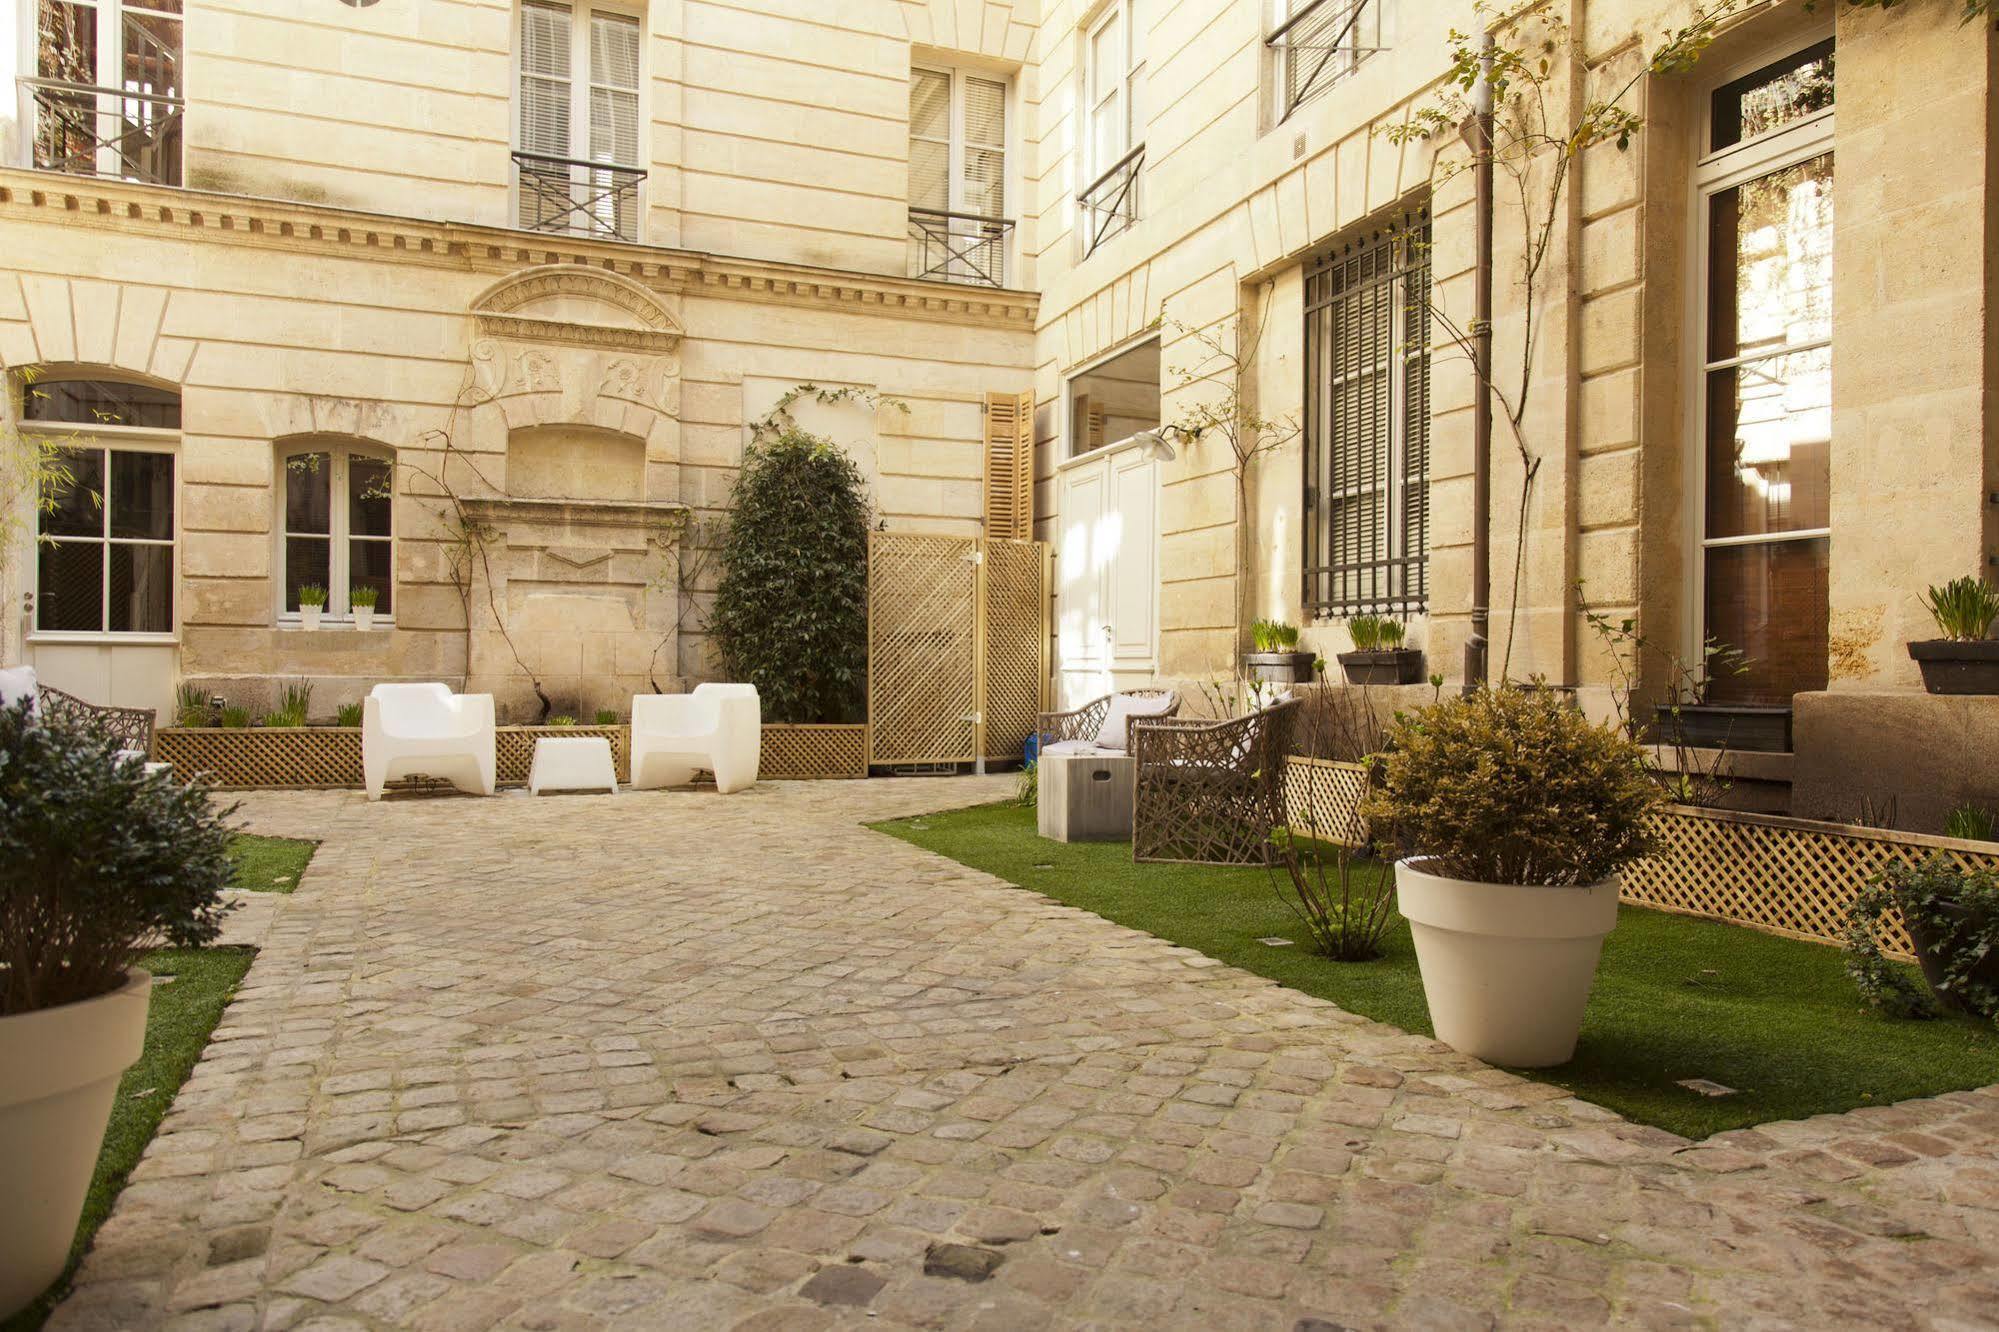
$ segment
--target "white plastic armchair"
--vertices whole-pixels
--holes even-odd
[[[631,724],[631,784],[636,790],[687,784],[701,769],[713,772],[719,793],[730,794],[752,785],[757,780],[760,758],[760,701],[753,684],[701,684],[689,695],[643,695],[634,697]]]
[[[363,767],[368,798],[379,801],[387,782],[419,774],[452,782],[458,789],[491,796],[496,788],[497,767],[495,708],[491,694],[455,695],[442,683],[377,684],[363,703]]]

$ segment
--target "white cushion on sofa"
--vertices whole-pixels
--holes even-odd
[[[38,697],[38,684],[34,667],[27,665],[0,669],[0,706],[11,706],[24,696],[33,703]]]
[[[1129,748],[1128,722],[1135,717],[1154,717],[1169,711],[1174,706],[1175,696],[1169,692],[1155,695],[1139,696],[1116,694],[1111,699],[1103,722],[1095,741],[1098,747],[1122,751]]]

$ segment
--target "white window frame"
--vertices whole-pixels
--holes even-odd
[[[1294,62],[1310,58],[1315,63],[1326,51],[1304,50],[1281,43],[1273,45],[1270,36],[1313,3],[1341,9],[1349,0],[1267,0],[1265,35],[1266,79],[1269,88],[1264,128],[1275,128],[1354,74],[1373,55],[1388,48],[1392,39],[1393,0],[1358,0],[1343,43],[1320,75],[1320,82],[1294,106],[1286,108]]]
[[[173,622],[166,631],[46,630],[39,628],[39,561],[41,552],[40,517],[38,511],[29,527],[29,556],[26,567],[35,595],[35,613],[29,617],[26,638],[31,643],[177,644],[183,608],[180,544],[182,530],[182,471],[179,462],[181,432],[173,429],[92,423],[24,420],[17,424],[24,435],[39,444],[44,440],[68,449],[168,454],[174,459],[172,538],[164,539],[111,537],[109,494],[99,506],[103,536],[96,538],[56,538],[71,541],[94,541],[106,547],[100,596],[100,624],[108,625],[111,601],[109,545],[168,546],[171,550],[169,565],[172,588]],[[111,481],[108,456],[105,475],[107,490]]]
[[[1003,72],[984,68],[960,66],[932,60],[912,60],[912,80],[919,71],[949,80],[946,210],[955,213],[969,212],[965,195],[965,162],[969,144],[965,125],[966,81],[973,78],[1000,84],[1004,90],[1005,131],[999,149],[1002,154],[1000,221],[1017,222],[1016,150],[1017,136],[1017,80]],[[1017,225],[1007,229],[1003,244],[1002,268],[1010,283],[1017,270]],[[954,238],[962,235],[968,240],[976,240],[976,223],[953,218],[951,228]],[[911,144],[919,141],[912,125],[909,136]],[[912,199],[909,207],[918,207]]]
[[[105,89],[123,88],[124,16],[128,0],[73,0],[80,5],[94,9],[97,17],[95,85]],[[19,77],[36,78],[39,68],[39,16],[42,0],[19,0],[16,49],[20,54]],[[36,109],[31,90],[17,83],[17,163],[32,169],[36,136]],[[177,72],[183,86],[177,96],[186,98],[186,15],[162,12],[143,0],[132,0],[128,7],[138,13],[181,23],[181,54]],[[116,180],[124,175],[115,149],[99,148],[97,166],[99,174]],[[107,111],[108,100],[98,105],[100,122],[106,115],[116,116],[116,109]],[[146,89],[134,89],[141,94],[165,96]]]
[[[651,173],[649,143],[650,122],[648,89],[650,80],[649,39],[645,6],[601,0],[543,0],[545,5],[570,11],[569,138],[566,155],[579,160],[590,159],[590,94],[596,85],[590,74],[590,17],[598,13],[633,19],[638,25],[637,129],[633,163],[608,162],[604,165],[623,167],[644,172],[634,196],[634,243],[643,243],[646,233],[647,203]],[[522,86],[523,18],[524,2],[516,0],[512,7],[510,109],[513,148],[530,152],[524,142]],[[519,170],[510,171],[508,218],[518,227],[522,205]]]
[[[1829,27],[1729,66],[1699,86],[1698,151],[1694,156],[1692,205],[1688,211],[1691,264],[1683,325],[1689,332],[1683,406],[1684,485],[1687,496],[1686,540],[1693,557],[1688,561],[1686,633],[1681,652],[1686,661],[1702,662],[1707,640],[1708,551],[1716,549],[1831,538],[1830,525],[1732,537],[1707,536],[1708,465],[1707,379],[1709,372],[1746,361],[1831,347],[1831,336],[1786,345],[1781,352],[1709,359],[1711,248],[1710,201],[1713,196],[1778,171],[1835,151],[1834,105],[1776,129],[1712,151],[1714,93],[1726,85],[1832,37]]]
[[[288,537],[329,541],[327,599],[320,626],[352,626],[354,622],[348,600],[351,574],[349,541],[355,539],[384,541],[389,547],[390,582],[394,590],[389,612],[376,614],[371,624],[378,628],[393,627],[402,589],[396,575],[398,538],[394,495],[395,457],[390,447],[334,436],[296,436],[275,445],[276,483],[273,488],[274,512],[272,527],[274,542],[272,592],[277,624],[294,628],[303,624],[299,612],[286,606]],[[329,531],[325,533],[292,533],[287,529],[288,496],[293,474],[287,458],[312,452],[329,454],[326,470],[329,489]],[[358,456],[387,464],[390,469],[389,536],[382,538],[369,536],[353,537],[347,491],[350,460]]]
[[[1079,243],[1087,247],[1086,231],[1091,210],[1083,204],[1087,190],[1113,167],[1144,148],[1148,126],[1136,121],[1134,89],[1143,85],[1147,73],[1146,36],[1138,27],[1140,0],[1110,0],[1078,28],[1077,141],[1078,172],[1075,190]],[[1113,22],[1121,25],[1121,69],[1109,81],[1111,86],[1098,95],[1097,38]],[[1099,156],[1096,131],[1098,110],[1114,98],[1118,104],[1116,145]],[[1134,197],[1131,210],[1136,220],[1138,200]]]

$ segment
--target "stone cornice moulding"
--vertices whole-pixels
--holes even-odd
[[[436,222],[246,196],[237,196],[14,168],[0,168],[0,217],[161,236],[332,257],[368,257],[383,261],[503,275],[534,266],[566,265],[625,277],[655,292],[679,292],[767,303],[862,309],[940,322],[1033,331],[1040,297],[1034,292],[953,284],[463,223]]]

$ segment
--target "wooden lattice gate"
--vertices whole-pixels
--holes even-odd
[[[1017,758],[1047,698],[1048,580],[1046,547],[1036,542],[876,532],[871,540],[869,579],[869,690],[870,762],[883,765],[961,763],[982,758]]]

